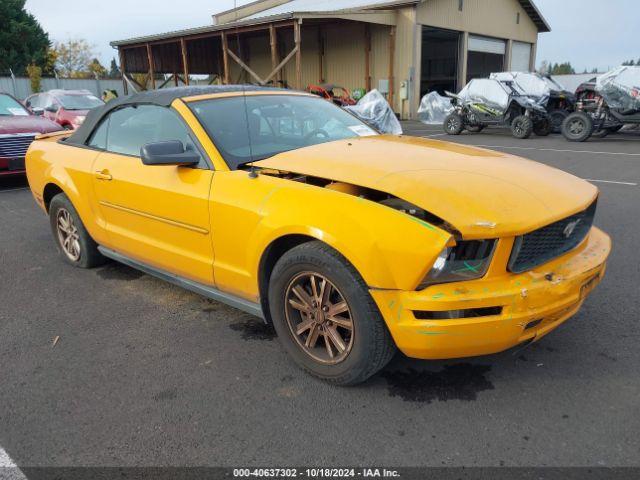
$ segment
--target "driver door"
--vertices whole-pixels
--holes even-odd
[[[213,173],[193,135],[177,113],[169,108],[147,105],[140,105],[116,110],[107,117],[94,133],[89,145],[103,150],[94,161],[93,182],[98,207],[105,223],[111,248],[120,253],[157,268],[208,285],[213,285],[213,254],[209,214],[209,197]],[[186,148],[199,151],[202,159],[199,165],[192,167],[144,165],[140,158],[140,149],[146,143],[179,139]]]

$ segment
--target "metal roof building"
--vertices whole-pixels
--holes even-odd
[[[122,71],[129,87],[138,88],[130,74],[148,74],[150,88],[158,88],[168,83],[189,84],[190,75],[209,75],[213,82],[273,84],[302,89],[308,85],[331,83],[350,88],[378,89],[387,96],[395,111],[404,118],[414,118],[421,96],[429,91],[458,90],[470,79],[487,75],[493,71],[534,69],[538,33],[551,30],[532,0],[259,0],[215,15],[208,26],[112,42],[119,50]],[[157,79],[159,74],[171,75],[162,83]]]

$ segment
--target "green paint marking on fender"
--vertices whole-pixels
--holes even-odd
[[[437,294],[432,296],[432,299],[439,299],[444,297],[446,295],[443,293],[439,293]]]
[[[423,335],[445,335],[449,333],[447,332],[439,332],[423,331],[419,331],[416,333]]]
[[[412,220],[429,229],[434,231],[437,229],[434,226],[422,220],[411,215],[408,216],[412,219]]]

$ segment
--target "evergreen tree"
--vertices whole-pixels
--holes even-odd
[[[109,77],[113,78],[117,78],[121,76],[120,70],[116,62],[116,58],[112,58],[110,66]]]
[[[27,66],[33,64],[46,70],[48,51],[51,45],[48,35],[33,16],[25,10],[25,0],[0,0],[0,72],[7,73],[11,68],[16,75],[25,75]]]

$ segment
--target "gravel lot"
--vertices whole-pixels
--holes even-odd
[[[640,132],[628,132],[581,144],[568,143],[560,136],[518,141],[502,130],[488,130],[480,134],[445,137],[439,128],[406,122],[406,133],[492,148],[530,158],[596,182],[602,192],[596,223],[613,237],[614,247],[606,278],[577,315],[558,330],[524,350],[471,359],[436,362],[415,361],[398,355],[381,375],[356,388],[337,388],[308,377],[288,360],[271,330],[250,316],[114,263],[89,272],[65,266],[55,253],[46,217],[36,206],[23,180],[0,181],[0,446],[18,465],[45,466],[108,465],[112,466],[199,465],[234,466],[262,465],[523,466],[640,466],[640,309],[639,305],[640,265],[637,244],[640,233]]]

